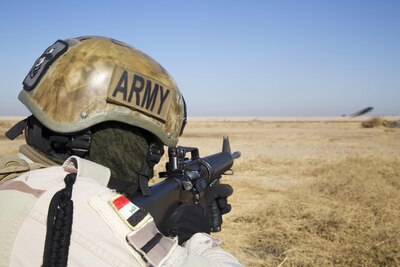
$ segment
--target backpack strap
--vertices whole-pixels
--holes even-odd
[[[53,161],[49,158],[37,151],[36,149],[29,145],[25,144],[24,144],[19,147],[19,152],[33,162],[39,163],[44,166],[46,167],[59,165],[61,165]]]
[[[0,159],[0,184],[5,182],[6,181],[14,178],[19,176],[24,173],[29,171],[34,170],[41,168],[47,167],[49,166],[39,163],[29,163],[23,159],[19,158],[18,155],[14,154],[16,155],[8,155],[1,158]]]

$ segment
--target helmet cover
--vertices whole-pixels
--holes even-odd
[[[186,122],[186,109],[184,100],[174,80],[163,67],[150,57],[133,47],[113,39],[101,37],[79,37],[73,39],[59,40],[49,47],[35,63],[23,82],[24,89],[19,93],[19,98],[38,120],[51,130],[62,133],[72,133],[81,131],[99,123],[109,121],[117,121],[142,128],[154,134],[167,146],[175,146]]]

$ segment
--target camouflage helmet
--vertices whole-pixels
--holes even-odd
[[[48,128],[58,133],[71,133],[78,132],[105,121],[116,121],[139,127],[152,133],[156,136],[167,146],[175,146],[186,122],[186,109],[184,100],[174,80],[163,67],[150,57],[133,47],[113,39],[101,37],[79,37],[65,40],[59,40],[49,47],[35,63],[23,82],[23,90],[19,93],[19,98],[38,120]]]

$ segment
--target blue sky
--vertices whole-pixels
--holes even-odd
[[[400,115],[400,1],[381,0],[313,1],[309,0],[253,1],[186,1],[182,0],[158,1],[100,1],[15,1],[0,2],[0,74],[0,115],[25,115],[29,113],[17,99],[23,79],[37,57],[56,40],[85,35],[100,35],[114,38],[133,45],[154,58],[167,69],[177,82],[188,104],[188,113],[192,116],[309,116],[350,114],[366,106],[374,106],[374,114],[387,115]]]

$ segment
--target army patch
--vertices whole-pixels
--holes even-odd
[[[156,80],[138,73],[127,70],[119,66],[115,66],[110,84],[108,89],[107,100],[111,102],[129,107],[152,116],[165,122],[172,100],[172,90],[165,85]]]
[[[126,197],[122,195],[118,195],[118,196],[109,201],[109,203],[123,220],[130,229],[134,230],[138,228],[151,218],[147,211],[144,210],[135,205]]]

